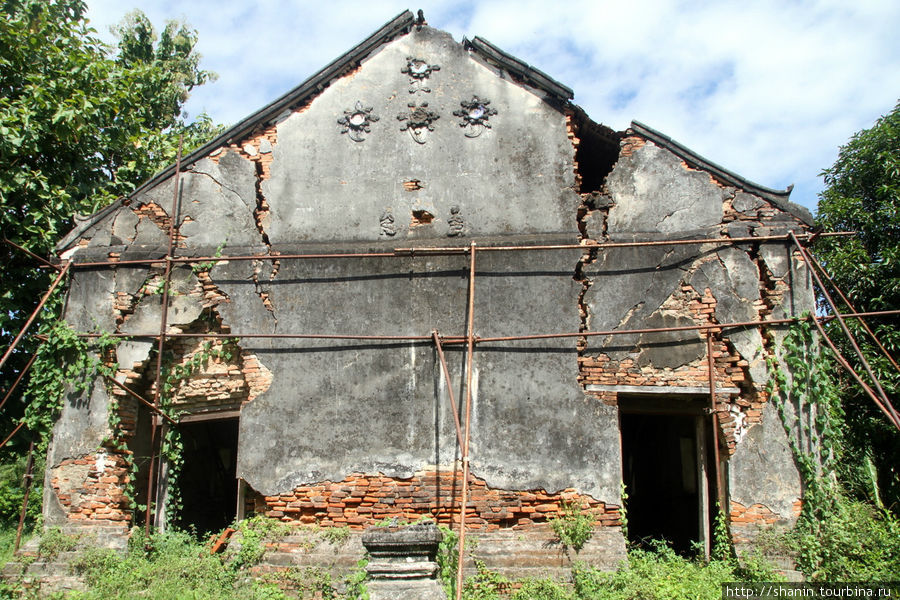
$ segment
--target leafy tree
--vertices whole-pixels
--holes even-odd
[[[900,309],[900,102],[891,112],[879,118],[871,128],[858,132],[840,149],[838,159],[832,167],[822,172],[827,189],[820,195],[817,220],[828,231],[855,231],[859,234],[852,238],[821,238],[815,248],[815,253],[840,289],[847,295],[856,309],[863,312]],[[856,384],[845,379],[843,397],[845,420],[846,455],[853,458],[845,462],[844,480],[852,490],[878,504],[885,504],[900,513],[900,434]],[[900,375],[856,321],[851,319],[848,323],[888,396],[897,404],[900,387]],[[895,359],[900,358],[900,319],[892,316],[866,319],[877,337]],[[843,353],[861,373],[861,366],[845,340]],[[834,340],[844,340],[835,328]]]
[[[115,30],[119,43],[113,48],[101,42],[86,21],[84,0],[0,0],[0,225],[0,235],[38,255],[49,256],[57,240],[73,227],[73,214],[89,214],[132,189],[175,159],[179,135],[184,135],[186,152],[211,138],[219,130],[205,114],[190,123],[181,108],[192,89],[210,80],[215,75],[199,68],[196,31],[181,22],[168,22],[159,36],[143,13],[133,12]],[[5,352],[54,276],[20,251],[0,241],[0,347]],[[29,339],[0,372],[0,389],[6,391],[34,349],[37,341]],[[23,411],[15,399],[4,408],[0,423],[0,436],[6,436]],[[59,304],[47,307],[32,332],[55,316]]]

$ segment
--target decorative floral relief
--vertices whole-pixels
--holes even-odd
[[[496,110],[490,107],[490,100],[485,98],[481,99],[474,95],[470,101],[461,101],[460,105],[463,109],[452,112],[454,115],[461,118],[460,127],[466,128],[465,136],[471,138],[478,137],[483,132],[485,128],[492,128],[488,120],[492,116],[497,114]]]
[[[344,116],[336,122],[342,126],[341,134],[348,133],[351,140],[358,142],[364,141],[366,133],[370,133],[370,124],[379,120],[378,116],[371,114],[374,107],[363,107],[360,101],[357,101],[353,109],[344,110]]]
[[[407,65],[401,69],[401,72],[410,76],[410,82],[409,93],[423,92],[424,93],[430,93],[431,89],[425,86],[425,80],[429,78],[432,72],[440,70],[440,65],[434,64],[429,64],[426,60],[415,57],[407,57]]]
[[[419,144],[424,144],[427,132],[434,130],[433,122],[441,116],[436,113],[428,109],[428,103],[424,102],[419,105],[413,102],[408,104],[409,110],[398,115],[397,119],[404,122],[401,127],[401,131],[409,131],[412,138]]]

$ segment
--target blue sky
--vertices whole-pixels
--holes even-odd
[[[235,123],[307,78],[404,10],[423,8],[429,25],[451,32],[455,38],[481,36],[575,90],[575,100],[594,120],[622,131],[634,118],[670,136],[709,159],[760,184],[781,189],[794,182],[793,200],[814,210],[822,184],[819,172],[833,163],[839,146],[892,108],[900,96],[900,4],[895,0],[760,0],[753,1],[573,0],[558,2],[480,0],[465,2],[421,0],[414,6],[387,0],[313,2],[298,0],[88,0],[90,23],[110,42],[109,28],[135,7],[141,9],[160,28],[167,19],[183,19],[198,30],[203,67],[217,72],[220,79],[195,91],[186,108],[193,115],[206,110],[216,122]]]

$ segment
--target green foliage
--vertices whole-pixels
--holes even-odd
[[[832,508],[817,520],[801,519],[797,526],[787,537],[788,544],[798,555],[798,565],[808,578],[818,581],[896,581],[900,576],[900,521],[889,512],[879,510],[867,503],[838,496],[833,503]]]
[[[320,533],[323,539],[333,545],[340,545],[347,541],[350,535],[350,529],[346,526],[334,526],[330,527],[322,527]]]
[[[575,600],[573,593],[561,584],[551,579],[526,579],[521,582],[521,587],[511,596],[512,600]]]
[[[9,457],[9,461],[0,464],[0,524],[10,524],[15,528],[19,518],[24,497],[24,476],[26,472],[27,460],[27,455]],[[36,523],[41,515],[41,506],[42,486],[45,460],[44,456],[35,453],[34,461],[32,484],[26,515],[26,523]]]
[[[28,405],[24,417],[27,429],[37,438],[37,448],[42,452],[46,447],[51,429],[65,400],[75,403],[86,402],[85,396],[89,394],[93,385],[106,385],[98,377],[114,375],[116,367],[105,362],[106,354],[116,344],[115,340],[107,336],[90,339],[83,338],[63,321],[53,321],[42,325],[40,332],[47,339],[39,348],[24,395]]]
[[[563,503],[564,514],[560,517],[552,519],[548,522],[561,544],[565,547],[579,551],[590,538],[593,532],[594,520],[591,514],[582,512],[580,505],[572,503]]]
[[[719,600],[721,596],[721,584],[739,580],[735,567],[730,561],[713,561],[706,563],[681,557],[663,543],[657,543],[652,550],[631,549],[627,563],[623,563],[617,572],[606,573],[580,563],[573,570],[575,598],[597,600],[629,600],[637,598],[644,600],[665,600],[680,598]]]
[[[856,133],[841,149],[834,165],[822,172],[826,187],[819,200],[817,222],[827,231],[855,231],[859,234],[851,238],[819,238],[814,248],[815,254],[838,286],[850,299],[856,309],[864,312],[896,309],[900,304],[900,103],[892,111],[878,119],[871,128]],[[847,491],[856,497],[883,504],[900,515],[900,444],[897,430],[847,374],[840,372],[842,402],[845,414],[845,442],[847,454],[856,458],[843,463],[839,475]],[[848,324],[888,396],[894,398],[900,397],[900,375],[862,329],[857,319],[849,319]],[[900,321],[895,317],[866,319],[879,339],[895,359],[900,355]],[[828,325],[843,355],[861,373],[862,365],[835,322]],[[841,303],[840,298],[832,292],[835,301]],[[841,311],[848,308],[839,304]]]
[[[839,495],[836,476],[836,467],[841,457],[840,425],[843,417],[840,401],[832,374],[833,369],[829,354],[813,335],[813,322],[808,318],[791,326],[775,356],[769,360],[770,376],[767,390],[780,415],[804,487],[803,518],[812,523],[820,520],[832,510]],[[779,360],[788,367],[787,373],[779,365]]]
[[[224,565],[218,555],[212,555],[204,544],[197,541],[189,533],[174,531],[153,534],[147,538],[136,528],[127,552],[123,555],[99,548],[88,551],[72,564],[73,571],[85,579],[87,590],[71,593],[69,598],[80,600],[104,600],[108,598],[171,600],[189,598],[198,600],[231,599],[267,600],[284,597],[271,585],[260,584],[247,580],[236,571]]]
[[[367,576],[366,568],[368,564],[368,559],[364,558],[357,562],[357,567],[345,577],[345,588],[344,598],[347,600],[369,600],[369,594],[366,586]]]
[[[836,477],[845,452],[839,433],[844,416],[832,374],[829,354],[816,344],[809,320],[791,327],[778,353],[790,370],[790,376],[777,368],[773,368],[770,392],[782,418],[802,480],[804,490],[803,509],[797,525],[784,540],[797,555],[798,566],[810,579],[825,581],[880,581],[896,579],[900,572],[900,523],[890,512],[872,504],[848,498]]]
[[[195,273],[204,271],[208,272],[219,262],[215,260],[195,263],[191,268]],[[227,240],[223,240],[217,247],[213,256],[217,258],[221,257],[227,242]]]
[[[728,526],[728,518],[717,502],[716,507],[716,513],[712,535],[711,559],[722,561],[732,560],[734,554],[732,543],[732,538]]]
[[[462,597],[465,600],[499,600],[504,597],[509,589],[511,581],[488,569],[483,560],[473,557],[476,568],[476,574],[465,579],[463,584]]]
[[[51,562],[62,552],[68,552],[74,550],[78,544],[80,537],[76,535],[70,535],[63,532],[57,527],[53,527],[46,530],[42,535],[39,541],[38,548],[38,556],[45,561]]]
[[[118,28],[120,41],[115,49],[102,44],[86,23],[84,0],[0,0],[0,227],[3,236],[41,256],[50,255],[56,242],[74,225],[74,213],[89,214],[127,192],[175,159],[179,135],[184,135],[186,151],[205,142],[219,130],[205,115],[189,123],[180,108],[191,89],[209,80],[212,74],[199,68],[199,57],[195,51],[196,32],[182,23],[169,22],[158,37],[144,15],[135,13]],[[54,277],[52,271],[35,268],[32,260],[7,244],[0,243],[0,281],[11,282],[0,295],[0,347],[8,348]],[[0,387],[7,389],[38,345],[34,338],[25,338],[0,374]],[[5,407],[6,416],[15,421],[24,413],[28,399],[16,398]],[[59,304],[54,301],[40,313],[34,330],[54,320]],[[37,409],[29,409],[29,427],[36,425],[44,432],[50,419]],[[39,392],[46,382],[58,391],[54,380],[31,385],[32,392]],[[12,442],[21,446],[24,435]]]
[[[232,571],[236,571],[249,568],[258,563],[262,558],[265,552],[265,543],[278,537],[285,535],[291,530],[291,526],[274,519],[260,515],[256,515],[240,522],[237,526],[237,531],[229,548],[225,555],[227,563]],[[236,553],[232,548],[238,547]]]

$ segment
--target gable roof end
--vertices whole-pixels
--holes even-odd
[[[465,48],[473,51],[489,61],[505,69],[529,84],[542,90],[558,100],[565,102],[574,98],[574,94],[572,89],[553,79],[541,71],[505,52],[481,37],[476,37],[471,40],[463,38],[462,43]]]
[[[790,214],[809,226],[814,225],[814,218],[808,209],[789,200],[793,185],[784,190],[777,190],[763,186],[748,180],[737,174],[703,157],[667,136],[638,121],[632,121],[630,130],[635,133],[672,152],[684,160],[690,167],[706,171],[722,182],[763,198],[773,204],[778,208]]]
[[[182,160],[182,168],[204,158],[217,148],[242,139],[261,123],[269,122],[290,106],[297,104],[322,91],[336,78],[356,66],[376,49],[400,35],[408,33],[417,20],[411,11],[407,10],[388,22],[367,38],[294,88],[237,123],[206,144],[184,156]],[[63,251],[113,208],[117,208],[123,202],[121,197],[114,203],[82,221],[56,245],[56,249],[58,253]],[[152,188],[173,175],[177,166],[173,163],[146,181],[128,195],[130,197]]]

